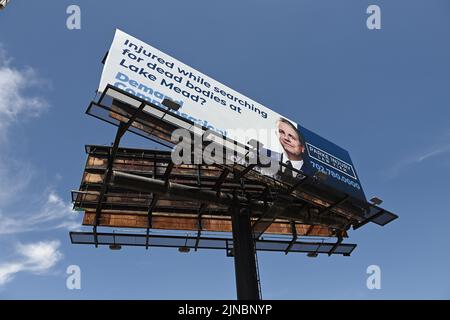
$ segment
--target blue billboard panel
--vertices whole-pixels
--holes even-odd
[[[276,138],[272,139],[269,147],[263,147],[261,154],[266,155],[271,159],[271,165],[262,166],[257,168],[260,173],[291,184],[294,184],[303,178],[302,172],[308,176],[313,176],[320,171],[327,176],[323,182],[328,186],[365,202],[366,199],[354,166],[348,152],[342,148],[292,121],[282,117],[278,117],[274,122],[274,126],[271,128],[275,133]]]
[[[300,127],[298,131],[302,132],[305,139],[306,159],[308,163],[308,168],[309,172],[304,173],[314,174],[317,172],[322,172],[328,176],[326,182],[329,186],[342,191],[360,200],[366,201],[366,198],[350,156],[348,152],[342,148],[312,132],[306,129]]]

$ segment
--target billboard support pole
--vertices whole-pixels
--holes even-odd
[[[237,296],[237,300],[260,300],[259,287],[257,272],[256,257],[256,252],[252,233],[250,217],[250,209],[241,207],[238,205],[234,205],[230,207],[232,222],[233,245]]]

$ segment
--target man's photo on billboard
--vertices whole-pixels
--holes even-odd
[[[270,158],[278,163],[277,170],[268,170],[262,166],[261,171],[262,174],[268,175],[286,182],[293,182],[297,179],[303,177],[300,171],[311,175],[311,170],[307,155],[305,139],[296,125],[284,118],[279,118],[276,122],[276,133],[281,152],[270,151],[269,154]]]

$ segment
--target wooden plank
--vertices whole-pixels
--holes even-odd
[[[127,214],[104,211],[101,216],[99,225],[104,227],[127,228],[147,228],[148,224],[147,216],[140,214]],[[153,229],[178,230],[190,230],[194,231],[198,230],[197,217],[194,216],[190,217],[176,216],[174,215],[170,216],[162,214],[154,213],[152,220]],[[214,232],[232,232],[231,220],[207,217],[202,217],[202,230]],[[313,226],[302,224],[296,224],[296,228],[298,236],[312,236],[325,237],[332,236],[332,229],[320,226]],[[291,226],[288,221],[275,221],[268,229],[266,233],[271,234],[288,235],[292,234]],[[95,220],[95,211],[90,212],[88,211],[84,214],[83,225],[92,226]]]

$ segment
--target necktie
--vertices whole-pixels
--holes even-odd
[[[293,166],[290,160],[286,161],[286,167],[284,169],[284,176],[288,178],[292,178],[293,176]]]

